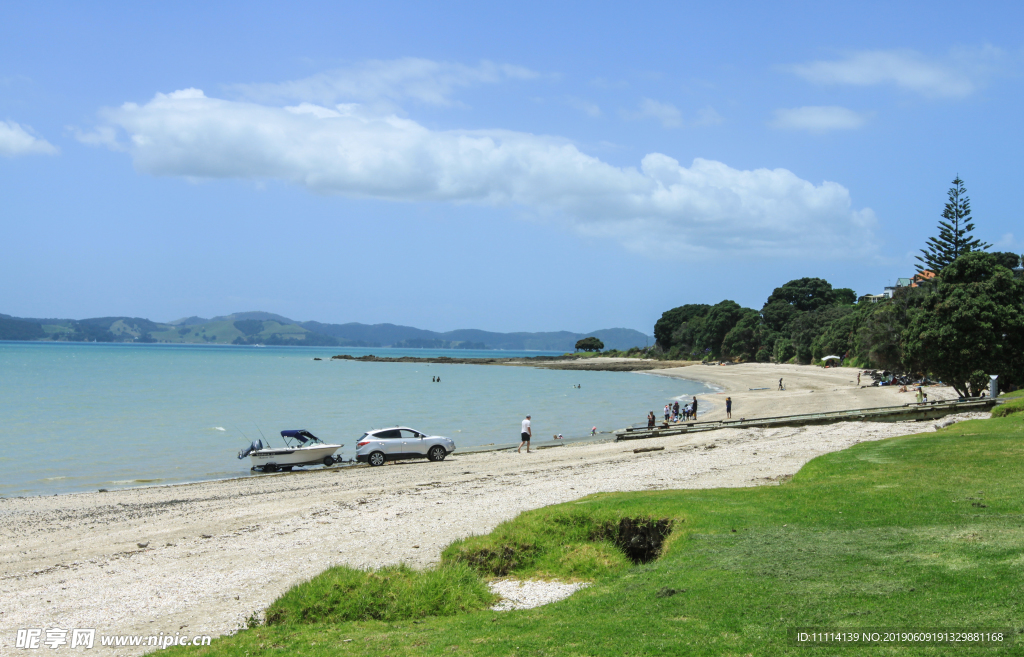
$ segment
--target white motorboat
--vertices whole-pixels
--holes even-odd
[[[263,445],[261,440],[253,441],[249,447],[239,452],[238,459],[250,457],[253,470],[259,469],[264,472],[275,472],[279,470],[289,470],[297,466],[323,465],[329,467],[338,461],[332,455],[344,446],[340,444],[327,444],[306,430],[285,430],[280,432],[287,446],[278,448]],[[292,444],[293,439],[297,444]]]

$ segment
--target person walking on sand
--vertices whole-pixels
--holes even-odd
[[[527,453],[530,453],[530,441],[532,436],[531,417],[530,415],[526,415],[525,419],[521,422],[521,443],[517,451],[519,454],[524,444],[527,449]]]
[[[778,390],[782,391],[784,390],[783,383],[783,378],[780,378],[779,381],[779,385]]]
[[[731,410],[732,402],[731,397],[727,397],[725,401],[726,405],[726,407],[727,419],[731,419]]]

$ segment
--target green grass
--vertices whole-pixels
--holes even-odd
[[[1024,411],[1024,391],[1016,391],[1016,392],[1001,396],[1001,398],[1008,398],[1006,403],[998,405],[992,409],[992,417],[1003,417]]]
[[[525,513],[486,536],[458,541],[445,551],[441,568],[474,567],[483,577],[499,574],[593,580],[594,584],[564,601],[528,611],[508,612],[474,611],[448,616],[393,615],[391,620],[316,621],[314,614],[300,619],[301,610],[321,603],[316,595],[303,602],[297,588],[284,597],[293,610],[280,623],[244,631],[188,654],[231,655],[800,655],[943,655],[950,648],[898,646],[825,649],[794,647],[787,642],[787,631],[796,626],[867,627],[1009,627],[1024,630],[1024,417],[1019,415],[960,423],[938,432],[866,443],[812,460],[790,482],[772,487],[603,494]],[[659,559],[634,566],[616,547],[615,522],[624,517],[668,518],[674,527]],[[1022,648],[957,648],[959,654],[1022,654]]]
[[[345,567],[335,567],[290,590],[266,610],[267,625],[280,625],[371,620],[391,621],[423,618],[429,616],[446,616],[487,609],[496,601],[485,584],[469,566],[457,562],[418,572],[403,565],[387,567],[374,571],[357,570]]]

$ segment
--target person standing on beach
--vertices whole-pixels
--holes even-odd
[[[695,419],[697,415],[697,411],[698,403],[696,398],[694,395],[692,403],[692,410],[693,418]]]
[[[530,453],[530,441],[532,436],[531,417],[530,415],[526,415],[525,419],[521,422],[521,443],[517,451],[519,454],[524,444],[527,448],[527,453]]]
[[[726,407],[727,419],[731,419],[731,410],[732,402],[731,397],[727,397],[725,401],[726,405]]]
[[[857,385],[860,386],[861,382],[861,374],[862,373],[858,372],[857,379]]]
[[[652,428],[655,426],[656,420],[652,410],[648,416],[648,428]]]
[[[666,423],[669,422],[670,418],[671,411],[670,409],[670,405],[666,404],[664,408],[664,420]]]

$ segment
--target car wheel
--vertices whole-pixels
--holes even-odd
[[[443,461],[447,454],[446,450],[441,446],[438,445],[431,448],[428,452],[428,459],[432,461]]]
[[[323,460],[323,464],[327,467],[331,467],[335,462],[332,456],[328,454]]]
[[[384,453],[378,451],[374,451],[369,456],[368,461],[371,466],[379,466],[385,464],[385,457]]]

